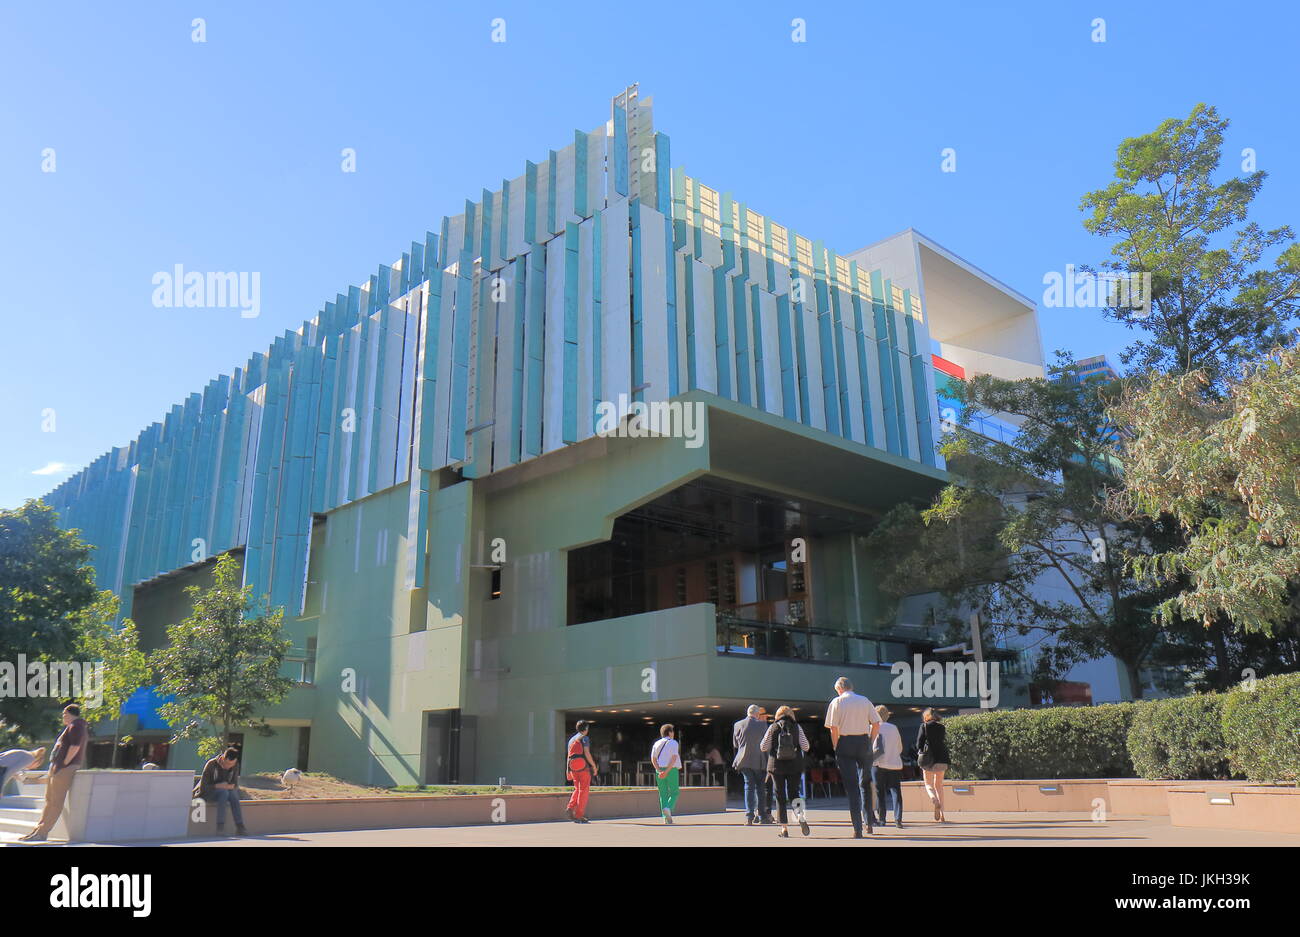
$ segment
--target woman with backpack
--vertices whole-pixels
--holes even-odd
[[[928,708],[922,712],[922,722],[918,733],[916,745],[918,765],[922,770],[925,788],[934,808],[934,820],[946,823],[943,811],[943,780],[949,761],[949,751],[946,742],[946,728],[934,709]]]
[[[800,782],[804,771],[804,754],[810,747],[808,739],[796,720],[792,708],[783,704],[778,710],[760,745],[761,751],[768,753],[768,771],[773,780],[778,803],[778,821],[781,826],[779,836],[789,838],[787,806],[799,797]],[[810,829],[803,812],[799,809],[797,818],[804,836],[810,835]]]

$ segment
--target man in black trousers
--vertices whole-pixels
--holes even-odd
[[[854,830],[854,838],[863,838],[864,818],[867,835],[873,832],[873,812],[871,771],[873,759],[873,744],[879,730],[880,717],[870,700],[853,692],[852,682],[846,677],[840,676],[833,686],[838,696],[830,702],[824,725],[830,730],[837,764],[848,799],[851,819]]]

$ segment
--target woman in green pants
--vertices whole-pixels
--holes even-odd
[[[666,824],[672,825],[672,810],[675,808],[679,793],[679,771],[681,764],[679,744],[674,737],[675,730],[671,724],[664,724],[660,731],[661,738],[652,746],[651,759],[657,778],[657,783],[662,813]]]

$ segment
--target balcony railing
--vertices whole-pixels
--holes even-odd
[[[991,440],[1015,446],[1020,429],[1010,422],[989,414],[976,413],[972,416],[968,423],[964,424],[967,429]],[[939,414],[943,416],[945,409],[951,409],[954,414],[952,418],[954,423],[958,422],[955,414],[960,413],[961,407],[958,402],[941,394],[936,394],[935,398]]]
[[[900,660],[911,661],[913,655],[919,653],[928,659],[932,643],[875,633],[747,620],[720,611],[717,616],[717,651],[721,654],[864,666],[889,666]]]
[[[727,610],[719,610],[716,617],[717,653],[729,655],[863,666],[888,667],[899,661],[912,662],[914,655],[920,654],[923,661],[970,660],[964,656],[937,656],[933,653],[936,643],[928,640],[843,629],[758,621],[742,618]],[[1003,677],[1020,676],[1024,671],[1023,654],[1013,649],[994,647],[985,650],[985,661],[997,661]]]

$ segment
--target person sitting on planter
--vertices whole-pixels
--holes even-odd
[[[224,824],[227,804],[235,821],[237,837],[249,835],[244,825],[240,805],[238,785],[239,751],[236,747],[231,747],[206,763],[200,780],[194,791],[195,796],[207,802],[216,804],[216,833],[224,836]]]

